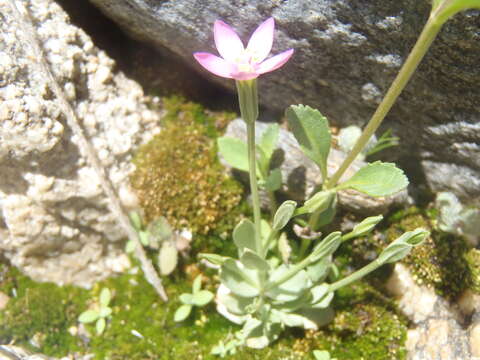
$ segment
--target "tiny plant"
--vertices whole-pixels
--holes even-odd
[[[111,318],[112,308],[108,306],[112,298],[111,291],[107,288],[102,288],[98,301],[94,304],[94,308],[87,310],[79,315],[78,321],[82,323],[91,323],[95,322],[96,331],[98,335],[102,334],[106,328],[107,320]]]
[[[175,242],[177,235],[172,229],[168,222],[164,217],[160,217],[152,221],[145,227],[140,215],[136,212],[130,212],[130,220],[134,228],[138,234],[142,245],[150,247],[159,250],[158,257],[158,264],[161,275],[168,275],[174,271],[178,262],[178,253]],[[126,245],[125,251],[129,253],[135,251],[135,243],[132,241],[128,241]]]
[[[192,289],[192,293],[185,293],[181,294],[179,298],[182,304],[175,313],[174,317],[174,321],[179,322],[184,321],[190,314],[193,308],[193,306],[200,307],[204,306],[211,302],[214,296],[214,294],[207,290],[201,290],[202,275],[198,275],[193,282]]]

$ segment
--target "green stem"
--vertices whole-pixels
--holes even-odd
[[[256,78],[252,80],[236,81],[236,84],[238,93],[241,116],[246,123],[247,129],[248,156],[249,160],[249,175],[255,226],[255,240],[257,253],[262,255],[263,249],[261,238],[261,227],[260,223],[261,219],[260,202],[257,179],[257,175],[255,135],[255,122],[258,116],[258,99]]]
[[[299,259],[302,259],[305,255],[306,252],[310,245],[312,241],[311,239],[303,238],[301,238],[301,243],[299,251]]]
[[[383,264],[379,262],[375,259],[374,261],[355,272],[348,276],[336,282],[329,285],[329,291],[332,292],[336,291],[340,288],[350,284],[358,280],[366,275],[371,272],[375,270]]]
[[[340,167],[328,181],[325,185],[325,188],[328,189],[335,186],[347,169],[366,145],[372,136],[378,128],[402,91],[433,42],[442,26],[430,16],[421,34],[403,66],[388,91],[359,138],[354,147],[350,152]]]

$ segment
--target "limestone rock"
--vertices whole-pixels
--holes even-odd
[[[280,151],[274,154],[273,162],[277,157],[281,163],[280,170],[281,168],[284,184],[282,190],[290,198],[297,201],[302,201],[313,191],[315,187],[321,183],[321,175],[317,165],[306,156],[302,152],[293,134],[284,129],[280,129],[278,144]],[[362,215],[366,215],[379,214],[384,212],[394,205],[398,205],[405,204],[408,199],[407,191],[403,191],[396,195],[389,197],[374,198],[352,190],[343,190],[339,192],[339,204],[344,208]],[[246,124],[240,119],[236,119],[229,124],[226,131],[225,136],[235,137],[246,141]],[[334,148],[330,150],[329,160],[327,166],[330,174],[333,174],[341,164],[346,155],[342,152]],[[357,159],[347,171],[342,178],[344,180],[351,176],[361,167],[366,163]],[[256,135],[259,139],[268,126],[266,123],[256,122]]]
[[[0,250],[11,263],[36,280],[69,283],[86,286],[128,266],[128,258],[123,255],[121,240],[124,234],[107,208],[107,200],[101,190],[97,177],[79,148],[77,139],[69,129],[43,73],[38,66],[38,60],[32,57],[25,31],[19,24],[8,2],[1,2],[0,45],[0,163]],[[135,202],[128,185],[128,177],[132,169],[130,158],[133,150],[159,130],[158,125],[159,114],[149,110],[145,96],[139,86],[114,69],[115,64],[104,52],[95,47],[90,38],[82,30],[71,24],[65,12],[52,0],[23,0],[18,4],[27,8],[36,29],[38,37],[55,76],[64,90],[110,177],[126,206],[132,206]]]
[[[274,16],[277,25],[273,53],[295,47],[294,57],[281,69],[262,77],[260,83],[260,100],[265,106],[282,111],[290,104],[304,103],[317,108],[333,122],[342,126],[354,124],[362,125],[368,120],[411,49],[428,17],[431,0],[370,1],[360,2],[341,0],[302,0],[296,1],[256,0],[240,2],[232,0],[206,1],[202,0],[151,1],[139,0],[90,0],[136,38],[150,42],[160,50],[165,47],[182,57],[203,76],[233,89],[233,83],[206,73],[192,58],[192,51],[215,51],[212,30],[215,19],[221,19],[233,25],[245,41],[260,22],[269,16]],[[434,191],[444,190],[453,191],[464,200],[480,199],[480,127],[478,105],[480,98],[478,87],[480,79],[479,61],[480,45],[478,38],[478,10],[457,15],[444,28],[416,74],[388,116],[385,128],[392,128],[401,139],[401,144],[391,155],[397,155],[415,172],[424,177]]]

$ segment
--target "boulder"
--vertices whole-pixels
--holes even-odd
[[[343,126],[351,124],[363,125],[367,122],[410,51],[428,17],[430,0],[371,1],[361,2],[342,0],[261,1],[257,0],[240,2],[231,0],[206,1],[202,0],[152,1],[142,0],[90,0],[132,36],[149,42],[159,49],[166,47],[181,57],[206,78],[233,89],[233,82],[217,78],[205,72],[192,58],[193,51],[215,51],[212,28],[215,19],[222,19],[232,25],[245,40],[260,22],[271,15],[275,18],[277,27],[273,52],[295,47],[294,57],[281,69],[262,77],[260,83],[260,99],[265,106],[282,112],[290,104],[304,103],[317,108],[335,124]],[[401,146],[391,153],[399,158],[410,172],[427,181],[433,191],[452,191],[463,199],[480,201],[480,125],[478,108],[480,72],[478,68],[480,49],[478,38],[478,10],[457,15],[446,25],[401,97],[388,116],[384,129],[391,128],[401,139]]]
[[[0,173],[0,248],[2,255],[28,275],[37,280],[86,286],[115,272],[124,270],[130,263],[124,253],[122,240],[125,235],[108,208],[108,201],[102,191],[96,174],[86,160],[76,137],[69,128],[38,59],[34,57],[27,31],[20,23],[17,14],[10,6],[10,1],[0,3],[0,39]],[[60,84],[126,207],[136,207],[136,199],[129,187],[129,175],[133,168],[130,160],[133,150],[158,132],[159,114],[149,109],[141,87],[114,69],[115,62],[96,47],[84,31],[71,24],[67,14],[52,0],[26,0],[17,2],[19,8],[27,10],[52,71]]]

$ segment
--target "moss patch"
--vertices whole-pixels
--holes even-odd
[[[165,216],[175,228],[187,227],[195,233],[204,234],[212,232],[221,233],[230,229],[238,218],[239,212],[234,210],[241,200],[243,191],[239,183],[229,177],[218,160],[216,153],[216,144],[214,140],[233,116],[225,113],[215,114],[205,111],[200,105],[182,101],[177,98],[163,100],[167,113],[163,119],[164,127],[162,132],[145,145],[140,148],[133,161],[137,168],[131,178],[131,182],[139,197],[141,205],[145,212],[146,221],[150,221],[159,216]]]
[[[173,314],[180,304],[178,297],[182,292],[190,290],[192,279],[201,269],[185,269],[186,278],[178,275],[164,281],[170,299],[169,303],[163,303],[140,273],[128,274],[99,283],[90,291],[69,286],[61,287],[46,283],[36,283],[11,269],[1,285],[1,291],[7,293],[16,287],[18,296],[11,299],[7,307],[0,316],[0,338],[5,341],[14,340],[17,345],[31,347],[30,339],[38,340],[38,347],[32,349],[48,355],[60,357],[74,352],[94,354],[95,359],[121,360],[126,359],[174,359],[185,360],[215,359],[209,353],[215,344],[240,328],[217,313],[213,304],[195,310],[187,321],[180,323],[173,322]],[[277,342],[264,350],[241,349],[234,355],[227,358],[236,360],[245,359],[309,359],[314,349],[328,349],[339,359],[360,359],[369,355],[368,360],[393,359],[403,359],[406,325],[389,301],[369,286],[362,282],[338,292],[335,301],[337,312],[334,322],[318,332],[305,332],[299,329],[288,329]],[[69,329],[78,328],[77,316],[88,308],[90,302],[98,298],[99,290],[107,286],[114,294],[111,304],[113,311],[112,316],[103,335],[97,337],[93,325],[85,325],[90,335],[74,336],[69,333]],[[207,271],[205,288],[214,291],[217,279]]]
[[[361,281],[350,286],[339,290],[336,294],[333,306],[337,310],[333,322],[317,332],[307,332],[305,337],[296,341],[295,348],[309,353],[315,349],[328,350],[332,356],[340,360],[367,360],[401,360],[406,358],[406,350],[404,344],[406,339],[407,319],[398,313],[392,302],[365,282]]]
[[[0,313],[0,338],[3,344],[12,342],[23,345],[31,350],[40,350],[44,353],[51,356],[64,356],[68,351],[72,352],[80,350],[82,346],[81,340],[69,333],[69,328],[76,325],[76,319],[83,310],[88,294],[88,291],[70,286],[59,287],[50,283],[37,283],[13,269],[8,271],[4,265],[5,272],[1,284],[1,291],[11,296],[6,309]]]

